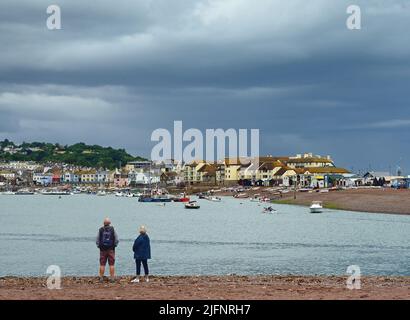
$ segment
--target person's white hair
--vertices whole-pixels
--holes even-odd
[[[111,222],[110,218],[106,217],[104,220],[104,226],[107,226],[111,224]]]
[[[139,232],[142,233],[146,233],[147,231],[147,229],[145,225],[141,225],[139,229]]]

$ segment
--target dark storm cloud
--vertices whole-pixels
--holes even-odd
[[[285,154],[310,151],[322,154],[332,154],[341,165],[363,167],[371,163],[387,167],[401,157],[408,158],[407,146],[410,120],[408,89],[410,71],[408,31],[410,24],[410,8],[407,1],[355,1],[362,9],[362,31],[351,31],[346,28],[346,9],[350,1],[289,1],[261,0],[256,2],[241,0],[189,0],[99,1],[54,1],[62,10],[62,31],[48,31],[45,24],[48,1],[5,1],[0,2],[0,111],[0,136],[20,140],[55,140],[64,143],[82,141],[129,148],[133,153],[149,156],[152,145],[149,140],[152,130],[160,127],[171,128],[174,120],[184,120],[184,128],[260,128],[262,153]]]

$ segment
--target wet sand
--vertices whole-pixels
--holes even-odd
[[[330,300],[340,299],[367,300],[401,299],[410,300],[410,277],[361,277],[361,290],[350,290],[346,288],[346,277],[332,276],[241,276],[174,276],[152,277],[149,283],[142,282],[137,284],[130,283],[131,277],[119,277],[114,284],[107,282],[101,283],[94,277],[66,277],[62,279],[62,288],[58,290],[51,290],[47,289],[45,278],[26,278],[6,277],[0,278],[0,300],[19,300],[23,299],[40,300],[60,299],[65,300],[91,300],[98,299],[121,300],[140,300],[151,299],[160,300],[164,299],[175,300],[205,300],[209,299],[222,300],[297,300],[301,299]]]

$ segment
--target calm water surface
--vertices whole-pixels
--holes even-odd
[[[287,205],[273,205],[279,213],[270,215],[262,214],[262,205],[244,200],[225,198],[220,204],[200,199],[201,210],[186,210],[181,203],[167,203],[164,208],[158,204],[138,203],[136,198],[118,198],[111,196],[102,197],[83,195],[66,196],[61,198],[41,195],[29,196],[12,196],[0,195],[0,275],[45,275],[47,267],[52,264],[60,265],[64,275],[95,275],[98,267],[98,251],[95,245],[95,238],[104,216],[110,216],[120,238],[120,244],[117,251],[117,270],[119,274],[131,274],[135,272],[131,248],[139,224],[147,224],[152,244],[152,258],[150,265],[152,274],[182,275],[229,274],[345,274],[348,265],[359,265],[363,274],[376,275],[410,275],[410,216],[360,213],[330,210],[320,214],[309,214],[307,208]]]

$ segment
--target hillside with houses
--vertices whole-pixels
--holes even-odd
[[[116,149],[109,147],[104,147],[97,145],[88,145],[84,143],[79,143],[72,145],[65,145],[40,142],[34,142],[30,143],[24,142],[18,145],[6,139],[0,142],[0,161],[7,162],[33,162],[46,164],[49,163],[61,163],[84,167],[104,168],[113,169],[130,161],[137,160],[146,160],[140,157],[135,157],[129,154],[123,149]]]
[[[80,144],[62,147],[51,144],[24,144],[17,146],[3,143],[0,164],[0,189],[6,190],[27,187],[63,187],[81,186],[93,189],[110,188],[118,189],[157,186],[172,188],[206,187],[213,188],[217,186],[243,186],[276,187],[297,189],[350,188],[365,186],[390,186],[398,188],[408,188],[410,184],[407,177],[392,175],[388,173],[368,172],[363,175],[359,175],[336,165],[331,156],[322,156],[308,153],[291,156],[267,156],[255,158],[228,158],[215,162],[200,160],[187,163],[173,160],[158,162],[132,157],[123,150]],[[43,152],[47,154],[39,161],[30,159]],[[20,160],[19,156],[30,158],[27,161]],[[113,154],[113,158],[108,160],[109,154]],[[75,155],[80,157],[74,162]]]

